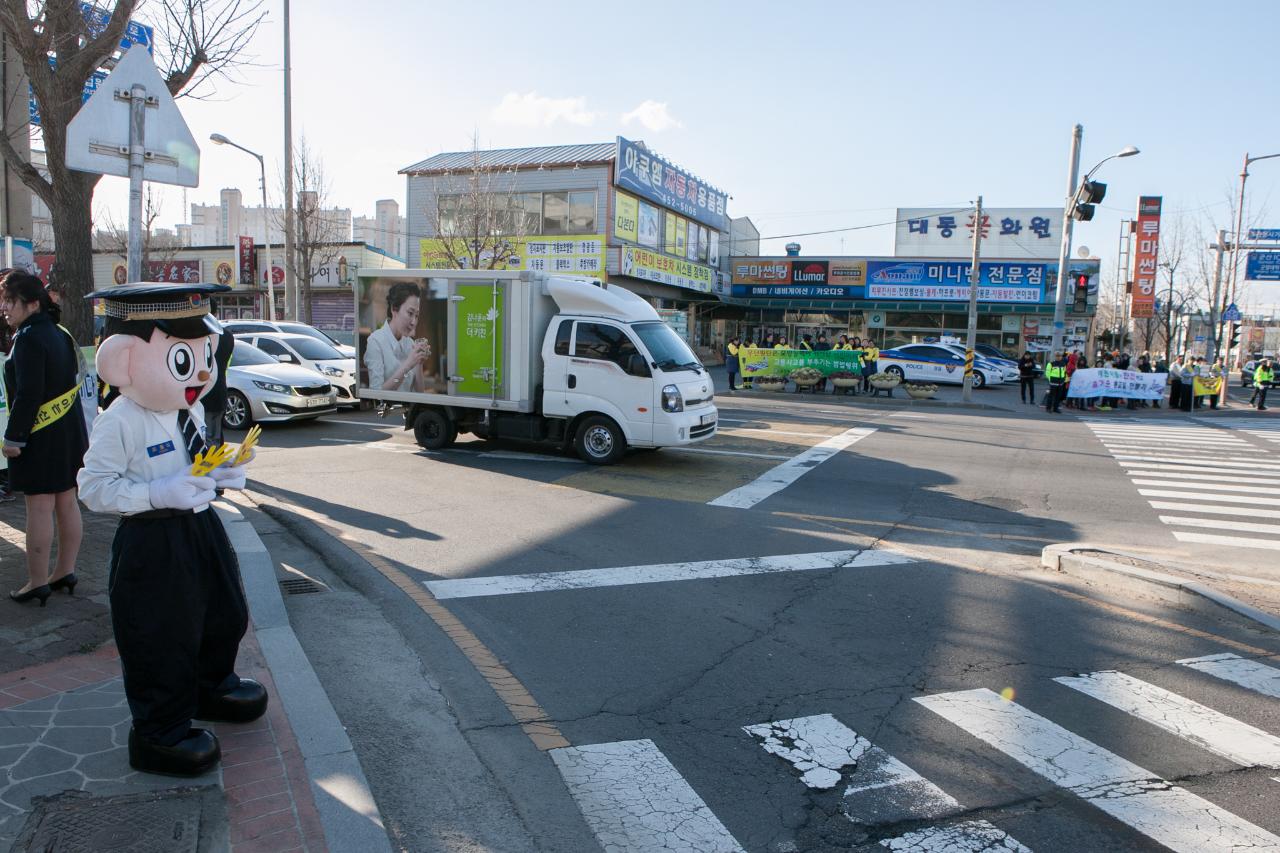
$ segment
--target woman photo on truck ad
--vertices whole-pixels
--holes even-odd
[[[416,284],[408,282],[397,282],[389,288],[386,299],[388,314],[386,322],[369,336],[364,355],[371,389],[424,392],[427,384],[423,371],[424,362],[431,353],[429,342],[424,338],[416,340],[412,337],[418,325],[420,309],[420,292]]]

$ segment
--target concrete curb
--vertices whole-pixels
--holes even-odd
[[[336,851],[356,850],[380,853],[392,850],[381,816],[353,746],[289,622],[270,555],[254,529],[237,507],[228,507],[224,501],[217,508],[238,558],[255,631],[282,705],[299,746],[329,850]]]
[[[1136,592],[1186,607],[1194,611],[1216,617],[1242,617],[1261,626],[1280,633],[1280,618],[1243,602],[1208,585],[1136,566],[1130,566],[1101,557],[1076,553],[1082,551],[1102,551],[1151,563],[1156,562],[1147,557],[1127,554],[1087,543],[1065,543],[1047,546],[1042,550],[1041,564],[1044,568],[1068,574],[1099,585],[1126,592]]]
[[[766,392],[740,389],[732,391],[716,389],[716,401],[722,401],[735,398],[753,398],[791,401],[799,403],[834,404],[849,407],[856,407],[861,405],[909,408],[952,408],[1009,412],[1014,410],[1005,407],[982,403],[967,403],[960,401],[932,400],[915,400],[905,397],[901,398],[871,397],[865,395],[853,396],[825,394],[801,394],[793,392]]]

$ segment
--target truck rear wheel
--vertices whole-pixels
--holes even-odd
[[[584,419],[580,424],[577,431],[574,446],[579,457],[590,464],[601,465],[612,464],[621,458],[626,448],[626,440],[621,430],[613,420],[604,416],[596,415]]]
[[[413,427],[416,441],[423,448],[429,450],[439,450],[449,446],[458,438],[456,429],[446,414],[437,409],[428,408],[421,411],[414,422]]]

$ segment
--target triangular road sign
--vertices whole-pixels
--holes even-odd
[[[194,187],[198,185],[199,150],[192,135],[147,50],[143,48],[128,50],[69,124],[66,142],[66,166],[75,170],[128,177],[129,159],[130,93],[134,85],[141,85],[147,96],[144,127],[145,155],[143,176],[146,181]]]
[[[1224,312],[1222,318],[1224,322],[1238,322],[1242,319],[1242,315],[1235,303],[1231,303]]]

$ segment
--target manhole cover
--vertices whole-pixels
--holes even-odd
[[[162,791],[107,797],[96,797],[80,792],[69,792],[51,797],[37,797],[33,803],[34,809],[13,849],[52,853],[197,853],[203,805],[203,788],[182,788]]]
[[[292,595],[323,592],[324,587],[309,579],[303,578],[283,580],[279,582],[281,587],[286,594]]]

